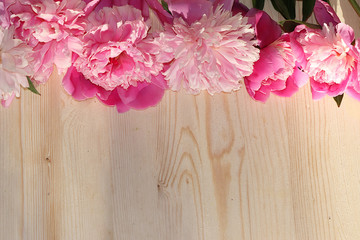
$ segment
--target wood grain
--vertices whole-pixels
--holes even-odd
[[[159,106],[143,111],[132,111],[119,115],[115,109],[106,107],[94,99],[81,102],[75,101],[65,93],[61,86],[61,77],[55,71],[48,84],[40,87],[41,97],[26,91],[7,109],[0,109],[0,239],[66,240],[70,239],[191,240],[226,240],[231,239],[268,240],[305,240],[360,239],[360,147],[360,103],[346,95],[340,109],[330,97],[313,102],[308,84],[290,99],[272,96],[265,105],[251,100],[244,88],[235,93],[211,96],[205,93],[195,96],[179,93],[167,92]],[[356,34],[360,33],[359,20],[346,1],[332,1],[342,20],[354,27]],[[274,18],[278,16],[267,2],[266,8]]]

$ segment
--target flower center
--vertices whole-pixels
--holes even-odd
[[[338,40],[333,46],[333,51],[338,58],[342,58],[346,57],[346,56],[350,49],[349,48],[343,41],[342,39]]]
[[[124,71],[129,71],[134,68],[134,63],[129,56],[124,50],[123,52],[116,57],[114,58],[110,58],[108,63],[112,65],[112,71],[121,71],[126,72]]]

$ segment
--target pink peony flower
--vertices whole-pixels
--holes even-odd
[[[102,87],[106,90],[110,91],[119,86],[126,89],[130,86],[137,86],[138,82],[151,81],[151,75],[158,75],[162,69],[162,65],[156,62],[154,57],[149,54],[146,49],[147,45],[144,41],[147,35],[149,28],[143,20],[142,16],[140,11],[130,6],[120,6],[122,7],[105,8],[96,13],[89,14],[88,31],[82,39],[84,50],[78,59],[74,62],[74,66],[88,79],[93,83]]]
[[[254,65],[254,72],[250,76],[245,78],[245,84],[248,92],[253,99],[264,102],[267,100],[271,92],[278,93],[287,90],[287,86],[294,86],[294,84],[289,85],[288,81],[294,81],[290,77],[293,75],[296,68],[295,63],[295,59],[287,35],[283,35],[282,37],[264,48],[260,52],[260,58]],[[290,96],[299,88],[295,88],[285,96]]]
[[[322,25],[322,29],[312,29],[303,25],[297,26],[295,30],[292,34],[293,43],[295,54],[303,70],[309,75],[313,99],[319,99],[326,95],[334,97],[342,94],[345,92],[349,82],[357,81],[357,52],[352,43],[354,40],[354,34],[352,28],[345,24],[341,23],[332,8],[325,2],[317,0],[314,10],[315,16],[318,22]]]
[[[165,81],[160,73],[163,67],[162,64],[155,61],[155,56],[150,54],[152,47],[151,38],[148,34],[149,27],[143,18],[142,12],[133,6],[127,5],[122,6],[105,7],[90,14],[86,20],[87,29],[85,35],[80,39],[83,46],[83,51],[73,56],[73,64],[67,72],[63,80],[63,84],[68,93],[72,95],[75,99],[80,100],[96,96],[100,100],[107,105],[116,106],[119,112],[125,112],[132,108],[137,109],[143,109],[158,103],[161,99],[167,86]]]
[[[9,6],[10,15],[11,19],[16,27],[16,36],[25,42],[34,49],[34,57],[35,61],[34,70],[34,77],[38,82],[43,83],[48,80],[49,76],[53,71],[53,65],[55,64],[60,73],[65,72],[67,68],[71,65],[71,52],[80,52],[81,46],[77,40],[76,36],[81,36],[85,33],[83,18],[85,14],[86,6],[85,2],[80,0],[46,0],[42,1],[38,0],[16,0],[13,4]]]
[[[327,94],[333,97],[342,94],[345,90],[350,79],[356,76],[354,72],[356,65],[356,60],[354,51],[351,45],[351,43],[354,39],[347,43],[346,39],[350,36],[342,36],[341,30],[348,27],[344,24],[341,23],[334,27],[331,22],[330,25],[324,24],[322,30],[310,29],[300,32],[299,36],[297,40],[303,47],[303,49],[307,62],[304,69],[311,79],[311,86],[314,99],[318,99]]]
[[[218,7],[213,12],[212,7],[209,3],[202,5],[204,1],[199,0],[191,3],[196,5],[196,9],[205,10],[209,11],[200,18],[194,8],[188,8],[192,10],[186,11],[182,8],[187,4],[181,4],[177,1],[169,5],[169,9],[174,11],[179,17],[175,18],[172,26],[168,25],[165,26],[165,31],[159,34],[153,43],[162,48],[157,57],[158,61],[170,64],[169,68],[163,73],[168,83],[171,90],[178,91],[182,86],[188,93],[197,94],[202,90],[206,90],[211,94],[222,92],[229,92],[239,89],[242,81],[245,76],[249,76],[252,72],[254,62],[258,60],[259,56],[259,50],[253,46],[257,42],[253,40],[255,36],[253,28],[247,23],[247,19],[240,14],[233,16],[230,11],[224,10]]]
[[[281,96],[289,97],[293,94],[302,86],[306,83],[308,79],[307,75],[300,71],[296,65],[296,61],[290,42],[290,38],[288,34],[283,34],[279,25],[271,19],[269,15],[263,11],[252,9],[245,15],[249,17],[249,22],[253,24],[260,49],[260,58],[254,65],[254,70],[252,74],[245,78],[245,83],[248,93],[253,99],[264,102],[269,98],[271,92]]]
[[[5,0],[0,0],[0,27],[4,28],[8,28],[10,25],[10,19],[8,11],[8,6],[9,2],[5,2]]]
[[[2,105],[6,107],[9,106],[15,96],[18,97],[20,96],[20,86],[28,87],[26,76],[32,74],[32,69],[30,66],[32,60],[31,56],[32,52],[31,48],[21,41],[21,40],[13,38],[14,32],[14,28],[12,27],[6,29],[0,28],[0,98]]]
[[[360,101],[360,71],[357,71],[357,76],[353,76],[350,80],[347,87],[346,92],[348,94],[356,99]],[[355,42],[355,46],[357,57],[357,62],[356,69],[359,70],[360,68],[360,63],[359,59],[360,55],[360,41],[358,38]]]

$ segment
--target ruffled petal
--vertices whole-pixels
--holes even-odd
[[[204,14],[209,14],[212,10],[213,5],[210,1],[206,0],[170,0],[172,1],[168,1],[168,6],[169,10],[173,13],[173,15],[177,17],[181,17],[190,25],[196,21],[200,20]]]
[[[334,26],[341,22],[337,15],[333,9],[329,4],[324,1],[320,0],[316,0],[314,8],[314,14],[317,21],[320,25],[328,24],[328,26],[331,22]]]
[[[67,71],[63,79],[62,83],[64,88],[74,99],[79,100],[84,100],[89,98],[93,98],[96,95],[100,88],[86,79],[82,73],[78,72],[74,66],[71,66]]]
[[[259,43],[258,43],[260,48],[263,48],[267,46],[276,40],[282,35],[282,31],[278,23],[273,20],[266,12],[265,12],[254,8],[249,10],[249,11],[246,15],[249,19],[249,23],[253,25],[255,29],[256,37]]]

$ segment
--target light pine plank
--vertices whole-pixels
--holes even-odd
[[[108,117],[109,109],[98,102],[94,100],[79,102],[75,101],[68,96],[64,91],[60,91],[61,93],[60,100],[63,104],[60,119],[62,136],[59,142],[60,156],[54,168],[56,178],[54,182],[57,196],[55,204],[59,211],[56,227],[56,239],[113,239],[112,226],[112,186],[110,164],[109,138]],[[60,82],[55,86],[58,91],[61,89]]]
[[[292,188],[294,211],[296,222],[296,228],[299,239],[357,239],[360,234],[355,216],[359,213],[358,197],[360,197],[357,184],[359,180],[358,167],[358,159],[359,130],[357,126],[360,118],[354,117],[357,113],[353,106],[359,107],[359,103],[352,99],[346,99],[342,108],[338,109],[332,99],[328,98],[315,103],[295,102],[288,107],[288,111],[293,113],[287,115],[289,138],[289,146],[292,157],[290,164],[292,175]],[[351,114],[348,113],[351,106]]]
[[[23,221],[24,217],[23,212],[24,197],[23,192],[23,174],[22,161],[23,159],[21,143],[21,119],[20,114],[21,110],[20,101],[15,100],[9,109],[0,108],[0,131],[1,135],[0,140],[0,239],[13,239],[15,240],[22,239],[23,235]]]
[[[54,205],[54,196],[55,192],[54,185],[54,163],[58,160],[60,156],[59,140],[61,139],[60,123],[60,116],[59,91],[53,87],[54,83],[60,78],[54,73],[48,86],[38,88],[41,92],[42,96],[35,95],[28,91],[21,95],[21,143],[23,159],[22,161],[23,175],[23,212],[24,216],[23,221],[23,239],[54,239],[55,235],[56,213],[56,209]]]

